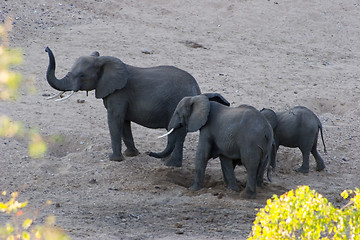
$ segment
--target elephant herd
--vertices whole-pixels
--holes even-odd
[[[108,56],[101,56],[97,51],[90,55],[78,58],[67,75],[62,80],[55,77],[55,58],[51,50],[47,46],[46,51],[49,57],[49,63],[46,75],[47,80],[51,87],[61,91],[60,96],[68,90],[72,93],[80,90],[87,91],[95,90],[95,98],[103,98],[103,103],[107,111],[108,126],[110,131],[112,152],[109,160],[116,161],[121,161],[125,159],[122,153],[122,142],[126,145],[125,156],[135,156],[140,153],[135,146],[131,129],[131,122],[150,128],[164,128],[168,130],[166,147],[161,153],[149,152],[150,156],[158,158],[166,158],[165,165],[178,167],[182,166],[183,150],[184,142],[187,132],[200,131],[195,161],[195,175],[193,184],[189,189],[198,190],[204,186],[205,170],[209,159],[219,157],[224,180],[227,187],[236,191],[240,191],[234,172],[235,165],[244,165],[247,171],[247,183],[245,189],[240,193],[243,198],[256,198],[256,186],[262,186],[265,170],[270,181],[269,171],[275,167],[276,153],[280,145],[290,147],[297,147],[301,150],[303,157],[302,165],[297,171],[304,173],[309,173],[309,157],[311,152],[316,161],[316,170],[323,170],[325,165],[317,150],[317,144],[319,129],[326,153],[321,123],[314,113],[301,105],[284,112],[275,112],[270,109],[264,109],[260,111],[249,105],[241,105],[237,107],[231,107],[228,101],[218,93],[208,93],[202,94],[196,80],[187,72],[172,66],[161,66],[146,68],[141,68],[125,64],[117,58]]]

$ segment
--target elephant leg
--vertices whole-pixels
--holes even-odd
[[[110,160],[113,161],[122,161],[125,159],[121,152],[122,144],[121,140],[122,136],[123,129],[122,125],[124,120],[122,119],[112,112],[108,111],[108,124],[110,132],[111,140],[111,144],[113,152],[110,156]]]
[[[267,168],[267,163],[269,160],[269,156],[265,156],[263,160],[262,158],[261,164],[260,162],[259,168],[257,172],[256,183],[258,187],[263,187],[264,181],[264,177],[265,171]]]
[[[239,192],[240,190],[240,189],[237,184],[237,182],[234,171],[234,162],[236,167],[236,162],[222,155],[220,156],[219,156],[221,164],[221,167],[223,175],[224,180],[227,187],[228,188],[235,191]]]
[[[186,128],[184,127],[180,127],[182,128],[177,129],[178,131],[176,134],[176,140],[175,145],[172,152],[170,159],[167,160],[165,164],[167,166],[181,167],[182,165],[183,153],[183,149],[185,138],[187,134]]]
[[[131,127],[131,122],[129,121],[124,121],[123,132],[123,140],[127,148],[125,151],[125,155],[131,157],[136,156],[140,154],[138,150],[135,146],[132,134]]]
[[[256,197],[256,191],[257,177],[257,173],[259,165],[259,164],[254,163],[257,162],[257,159],[249,158],[251,159],[246,159],[246,160],[248,164],[245,165],[247,172],[247,181],[245,189],[241,192],[240,196],[243,198],[250,199],[255,199]]]
[[[315,143],[312,148],[311,152],[314,157],[316,161],[316,171],[320,171],[324,169],[325,169],[325,165],[323,160],[319,154],[317,150],[317,143]]]
[[[201,141],[201,138],[199,138],[199,142],[196,154],[195,167],[195,176],[193,184],[189,189],[192,190],[198,190],[202,188],[204,184],[205,175],[205,171],[209,158],[211,149],[211,145],[210,143]]]
[[[295,171],[303,173],[308,173],[309,171],[309,163],[310,151],[307,149],[300,149],[302,153],[303,159],[303,161],[301,167],[295,170]]]

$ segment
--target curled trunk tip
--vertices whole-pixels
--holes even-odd
[[[72,78],[71,73],[68,73],[65,77],[61,79],[57,79],[55,75],[55,72],[56,64],[54,55],[49,47],[45,47],[45,52],[47,52],[49,57],[49,63],[46,75],[46,78],[51,87],[52,87],[60,91],[69,91],[73,90],[72,87]]]

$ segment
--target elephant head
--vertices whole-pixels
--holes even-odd
[[[265,108],[264,107],[261,111],[260,109],[261,114],[265,117],[270,124],[273,130],[274,129],[277,127],[278,123],[278,119],[276,114],[273,110]]]
[[[178,104],[168,125],[168,129],[175,129],[183,126],[187,128],[187,132],[193,132],[197,131],[206,124],[210,110],[210,104],[209,99],[206,95],[199,95],[192,97],[184,97]]]
[[[56,64],[54,55],[48,46],[45,50],[49,56],[49,64],[46,76],[48,83],[54,88],[61,91],[72,91],[76,92],[80,90],[88,91],[95,90],[95,94],[96,98],[104,98],[115,91],[124,88],[127,82],[129,75],[125,64],[117,58],[105,56],[99,56],[99,52],[95,52],[89,56],[82,57],[78,58],[66,76],[61,79],[56,78],[55,71]]]

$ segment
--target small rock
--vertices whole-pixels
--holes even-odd
[[[184,234],[184,230],[182,229],[177,229],[175,233],[181,235],[179,234]]]
[[[178,222],[177,222],[173,225],[177,228],[182,228],[183,226],[183,224]]]
[[[91,184],[96,184],[97,182],[97,180],[96,179],[92,179],[88,182]]]
[[[141,52],[144,54],[153,54],[153,52],[146,49],[142,49]]]
[[[179,42],[184,44],[188,47],[193,48],[200,48],[207,49],[207,48],[200,44],[196,42],[186,40],[186,41]]]
[[[56,208],[60,208],[61,207],[60,203],[56,203],[55,206]]]
[[[77,103],[84,103],[86,101],[82,99],[77,99]]]

